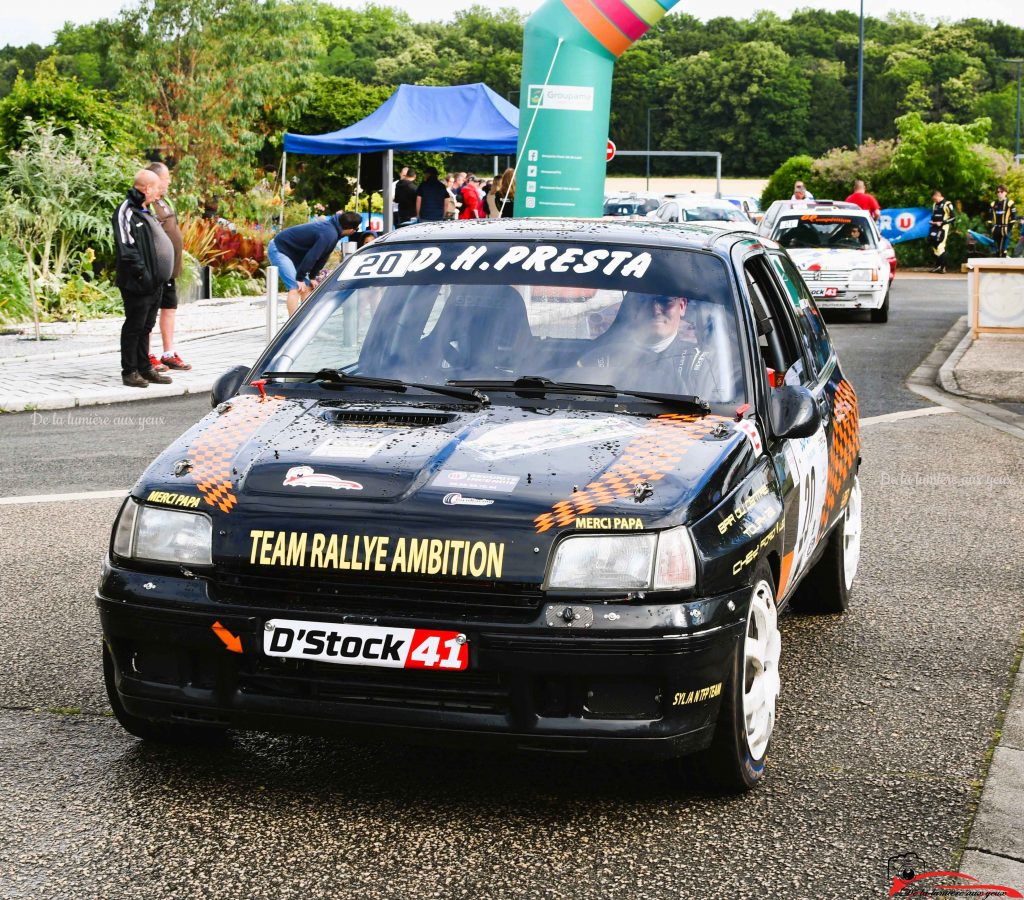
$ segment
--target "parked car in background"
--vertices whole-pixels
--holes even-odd
[[[642,217],[657,209],[660,204],[659,196],[655,194],[631,192],[606,196],[603,215],[609,217],[630,217],[637,216]]]
[[[872,322],[883,323],[888,319],[890,285],[893,277],[895,257],[891,247],[885,248],[876,224],[869,213],[852,204],[827,200],[809,201],[777,201],[771,205],[758,229],[759,235],[776,240],[789,252],[820,308],[869,309]]]
[[[649,214],[649,218],[669,223],[700,223],[754,231],[755,227],[749,218],[738,208],[727,200],[691,194],[668,194],[655,212]]]
[[[764,214],[761,207],[759,198],[739,195],[727,195],[720,198],[727,201],[742,210],[747,217],[756,225],[763,219]]]

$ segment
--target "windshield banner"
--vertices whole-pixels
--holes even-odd
[[[450,242],[427,244],[374,246],[348,258],[337,274],[338,284],[386,286],[398,282],[409,284],[531,284],[634,291],[674,295],[698,289],[701,296],[720,295],[727,283],[721,262],[705,255],[609,244],[554,242],[550,243],[488,241],[476,243]]]
[[[891,208],[881,210],[878,225],[883,237],[887,239],[894,244],[928,237],[931,210],[927,208]]]

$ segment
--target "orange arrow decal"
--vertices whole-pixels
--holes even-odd
[[[229,651],[241,654],[243,651],[240,637],[234,635],[218,621],[212,624],[212,629],[217,636],[224,644]]]

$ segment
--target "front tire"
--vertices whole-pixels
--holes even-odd
[[[852,593],[852,587],[859,565],[862,525],[862,502],[859,477],[855,475],[847,505],[839,522],[833,529],[822,557],[808,573],[796,590],[793,599],[794,609],[807,614],[841,614],[847,610]]]
[[[225,743],[227,739],[227,731],[223,727],[172,723],[156,722],[132,715],[124,708],[116,689],[114,665],[108,646],[104,641],[102,651],[104,680],[108,698],[115,718],[124,729],[135,737],[151,742],[183,746],[213,746]]]
[[[887,291],[881,307],[870,312],[870,318],[872,323],[881,324],[887,323],[889,313],[891,286]]]
[[[735,653],[712,743],[704,753],[704,760],[717,787],[729,792],[751,791],[763,780],[770,739],[774,728],[777,701],[781,684],[778,666],[781,653],[781,642],[773,582],[767,567],[761,566],[753,587],[744,636]]]

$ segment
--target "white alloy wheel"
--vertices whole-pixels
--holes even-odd
[[[861,492],[859,482],[859,477],[855,475],[848,502],[844,515],[843,534],[843,571],[845,583],[847,590],[851,588],[857,572],[860,554],[862,526],[861,499]]]
[[[744,674],[743,711],[747,743],[752,759],[758,761],[764,757],[774,727],[776,704],[781,685],[778,667],[781,651],[781,636],[778,629],[777,612],[771,586],[763,579],[754,586],[744,646]]]

